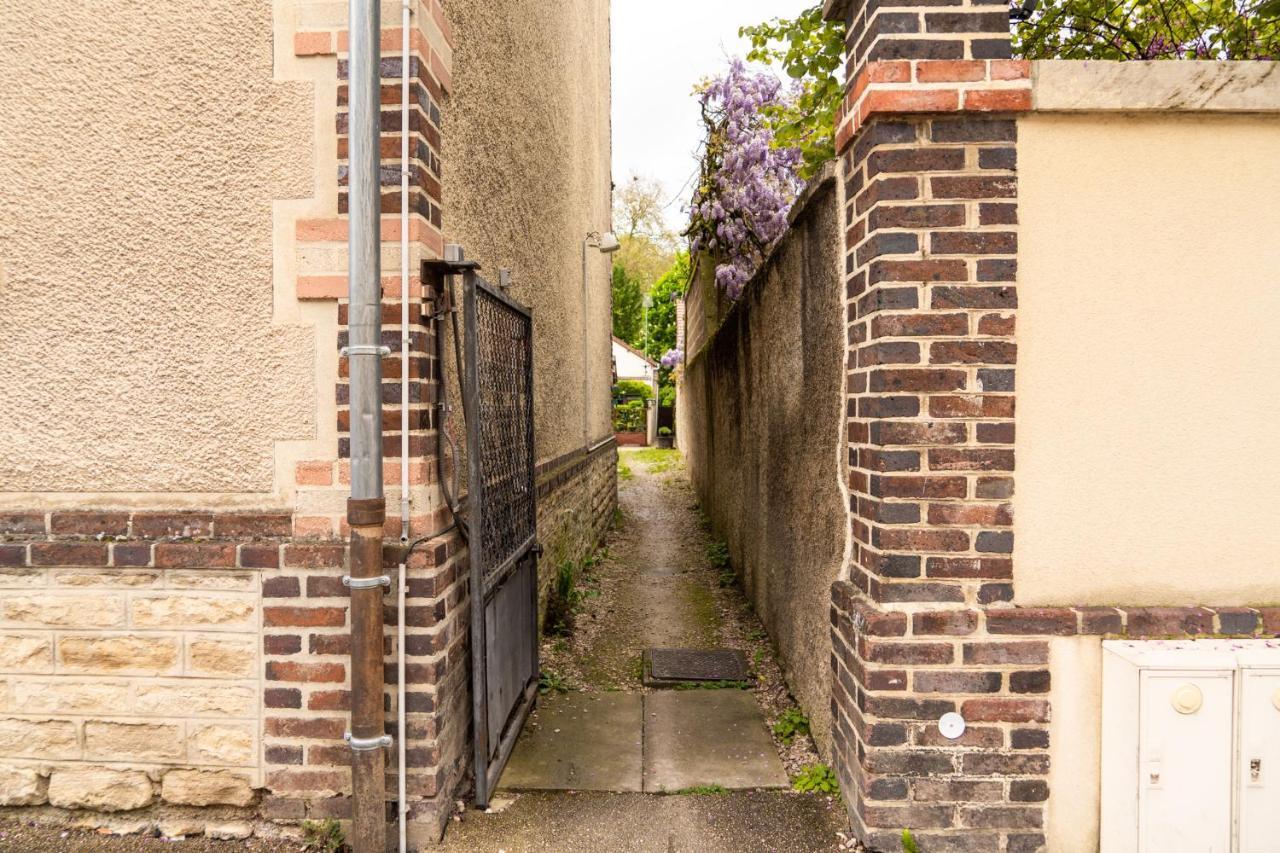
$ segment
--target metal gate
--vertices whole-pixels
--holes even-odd
[[[468,482],[467,514],[469,533],[473,718],[475,737],[475,784],[477,805],[485,808],[537,695],[539,666],[538,658],[536,504],[533,417],[532,317],[529,310],[481,278],[473,268],[463,272],[465,348],[462,389],[467,432]]]

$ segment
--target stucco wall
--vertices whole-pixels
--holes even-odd
[[[2,16],[0,32],[0,184],[8,201],[0,207],[0,378],[6,417],[0,433],[0,490],[19,503],[36,506],[42,498],[23,493],[267,493],[276,485],[275,441],[311,438],[315,432],[315,350],[310,327],[273,324],[273,201],[312,195],[313,96],[309,84],[273,81],[273,15],[271,5],[222,0],[186,4],[157,16],[149,5],[114,0],[92,4],[55,0]]]
[[[788,234],[701,351],[683,368],[677,402],[681,441],[693,482],[717,537],[727,540],[734,565],[779,651],[789,685],[808,714],[820,747],[826,753],[830,740],[829,588],[840,572],[844,556],[846,511],[839,478],[843,336],[840,279],[840,235],[835,181],[828,172],[802,207]]]
[[[512,269],[512,295],[533,308],[535,328],[535,427],[538,461],[552,459],[610,434],[610,261],[596,249],[587,248],[587,282],[583,290],[583,240],[589,232],[610,229],[609,33],[607,0],[568,0],[551,4],[503,0],[449,0],[444,5],[455,35],[453,91],[444,111],[444,239],[461,244],[469,257],[480,262],[489,281],[496,281],[499,267]],[[583,419],[584,392],[589,403]]]
[[[1019,280],[1015,601],[1020,604],[1242,604],[1274,601],[1280,531],[1273,514],[1280,497],[1280,446],[1274,441],[1280,413],[1280,183],[1280,115],[1091,114],[1031,114],[1019,120]]]

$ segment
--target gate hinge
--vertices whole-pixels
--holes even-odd
[[[373,588],[381,586],[389,589],[391,585],[391,578],[387,575],[365,578],[353,578],[349,575],[345,575],[341,577],[343,585],[351,589],[364,589]]]
[[[365,751],[374,750],[386,747],[392,745],[392,737],[389,735],[383,735],[378,737],[366,738],[360,738],[353,736],[351,732],[347,730],[343,737],[353,751]]]
[[[543,545],[540,543],[535,543],[531,549],[536,556],[540,558],[543,556],[545,550]]]

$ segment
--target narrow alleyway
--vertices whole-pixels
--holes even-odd
[[[542,647],[543,692],[487,814],[467,810],[449,827],[444,849],[463,851],[822,851],[843,849],[844,809],[837,797],[793,792],[790,780],[819,762],[808,735],[772,729],[784,713],[796,714],[766,635],[724,564],[723,551],[707,534],[677,451],[623,450],[619,466],[620,509],[615,527],[599,557],[574,568],[574,585],[568,597],[573,627],[545,638]],[[645,686],[645,649],[740,649],[746,661],[747,678],[710,684],[678,683],[675,690]]]

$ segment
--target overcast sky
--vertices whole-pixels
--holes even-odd
[[[695,153],[703,135],[697,104],[691,93],[695,83],[725,67],[728,56],[745,54],[749,45],[737,35],[739,27],[777,17],[792,17],[816,0],[612,0],[612,102],[613,180],[620,186],[633,174],[657,178],[664,186],[668,200],[675,199],[666,209],[668,222],[677,230],[684,225],[683,207],[691,189],[686,185],[696,169]]]

